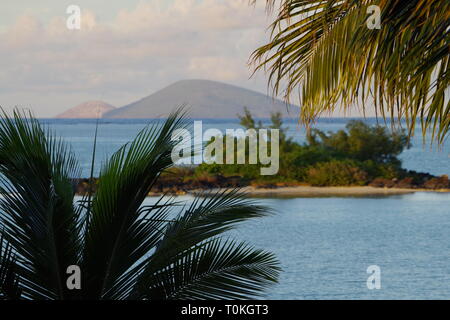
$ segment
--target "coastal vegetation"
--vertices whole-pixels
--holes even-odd
[[[444,188],[449,188],[450,184],[447,177],[437,177],[424,173],[419,173],[403,169],[398,157],[403,151],[411,146],[407,133],[402,130],[390,130],[380,125],[371,126],[359,120],[350,120],[344,130],[327,133],[314,128],[307,136],[307,142],[302,144],[295,142],[288,135],[280,114],[274,113],[271,118],[270,128],[280,129],[280,170],[276,176],[261,176],[258,171],[261,164],[253,165],[232,165],[202,164],[193,170],[192,174],[200,179],[224,181],[231,177],[235,180],[241,179],[241,184],[268,187],[305,184],[315,186],[363,186],[368,185],[380,187],[423,188],[439,189]],[[256,121],[246,109],[244,115],[240,116],[241,124],[245,128],[262,128],[262,123]]]
[[[404,149],[409,147],[408,136],[403,132],[389,132],[385,127],[377,126],[372,127],[361,121],[351,121],[347,124],[346,129],[333,133],[326,133],[314,128],[308,135],[306,143],[302,144],[293,141],[283,126],[283,122],[280,114],[272,114],[270,128],[280,129],[280,170],[276,176],[261,176],[258,171],[261,164],[255,165],[234,165],[202,164],[194,170],[197,175],[205,174],[219,174],[223,176],[239,176],[254,183],[304,183],[320,186],[336,186],[365,185],[377,178],[393,179],[402,176],[401,162],[397,157]],[[241,124],[246,129],[262,128],[262,123],[257,123],[246,109],[245,114],[240,116]]]
[[[245,107],[244,114],[239,116],[241,126],[245,129],[259,129],[267,127],[280,130],[279,155],[279,172],[275,175],[260,175],[262,164],[231,164],[209,164],[203,163],[197,166],[176,166],[164,172],[152,188],[152,195],[166,192],[180,194],[194,190],[217,188],[228,188],[252,186],[259,188],[270,188],[300,186],[316,186],[320,187],[339,186],[370,186],[380,188],[436,189],[450,189],[450,182],[447,176],[436,177],[430,174],[411,171],[403,168],[399,155],[412,146],[407,133],[403,130],[391,129],[381,125],[371,126],[360,120],[350,120],[345,128],[336,132],[326,132],[316,129],[311,130],[305,143],[297,143],[290,137],[279,113],[272,113],[270,124],[264,125],[262,121],[255,119]],[[78,192],[82,194],[88,190],[89,182],[86,178],[78,183]],[[250,136],[235,139],[245,139],[246,148],[248,160],[248,148]],[[226,150],[225,142],[222,149]]]

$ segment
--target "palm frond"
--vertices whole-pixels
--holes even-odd
[[[448,1],[430,0],[414,0],[410,1],[388,0],[369,1],[339,0],[318,1],[314,0],[282,0],[277,17],[272,25],[272,35],[269,43],[256,50],[251,57],[256,69],[266,69],[269,73],[269,82],[276,96],[283,92],[286,101],[290,101],[298,93],[301,107],[301,119],[307,124],[325,112],[331,112],[338,108],[346,109],[352,106],[360,106],[364,112],[369,102],[372,102],[378,115],[396,120],[406,120],[411,136],[414,132],[416,121],[420,120],[424,136],[430,129],[433,137],[441,144],[448,135],[450,120],[450,107],[449,103],[450,5]],[[367,24],[367,9],[369,5],[378,5],[381,10],[381,29],[368,29]],[[268,0],[268,5],[272,7],[276,1]]]
[[[21,297],[21,287],[19,283],[19,277],[16,272],[16,258],[13,252],[12,248],[5,240],[2,233],[0,233],[0,300],[19,300]]]
[[[0,125],[0,173],[4,178],[0,187],[2,195],[0,200],[1,220],[8,242],[14,249],[23,268],[21,276],[28,284],[24,289],[24,294],[39,298],[57,298],[61,299],[70,294],[65,287],[65,274],[67,266],[75,264],[79,261],[79,252],[80,236],[77,232],[78,217],[74,212],[74,182],[72,177],[76,176],[78,169],[77,163],[67,146],[61,141],[52,137],[50,133],[43,130],[38,121],[16,111],[11,119],[5,113]]]
[[[219,299],[250,299],[260,295],[271,285],[277,282],[280,269],[273,254],[254,249],[243,243],[237,244],[231,241],[223,242],[218,238],[196,247],[187,254],[181,256],[170,265],[152,275],[148,280],[152,285],[142,292],[144,298],[152,300],[181,300],[185,299],[196,300]]]
[[[0,173],[2,177],[0,188],[0,227],[5,229],[0,236],[0,297],[5,298],[42,299],[174,299],[189,297],[197,299],[222,297],[241,298],[253,296],[260,293],[277,279],[279,268],[273,255],[234,242],[221,242],[219,236],[242,221],[267,214],[268,209],[248,200],[236,190],[210,194],[196,198],[190,206],[184,206],[178,216],[173,211],[179,204],[170,198],[163,197],[153,205],[143,206],[143,202],[157,179],[164,170],[173,165],[171,154],[176,142],[176,130],[185,126],[181,111],[176,111],[161,125],[149,126],[139,133],[135,140],[122,148],[102,167],[96,193],[74,204],[74,178],[79,172],[76,160],[65,144],[43,129],[38,121],[18,112],[9,117],[5,114],[0,123]],[[66,286],[66,270],[69,265],[77,265],[81,268],[82,286],[81,290],[69,290]],[[162,287],[167,288],[163,296]],[[203,294],[199,288],[206,288]]]
[[[93,200],[91,214],[87,228],[86,241],[83,268],[87,274],[96,274],[96,279],[85,279],[93,297],[102,296],[114,286],[114,280],[118,278],[131,267],[151,249],[153,234],[157,231],[148,225],[140,223],[141,206],[161,172],[172,165],[171,153],[176,142],[172,141],[172,134],[178,129],[183,127],[184,121],[180,110],[174,113],[161,125],[156,124],[141,131],[132,143],[122,148],[112,156],[101,170],[98,188]]]
[[[250,200],[246,199],[245,195],[235,190],[212,193],[207,193],[200,197],[196,198],[189,207],[172,222],[168,223],[164,231],[164,234],[151,256],[144,262],[145,266],[136,283],[136,287],[131,295],[135,298],[142,292],[148,289],[151,285],[150,281],[154,275],[167,268],[183,257],[188,256],[194,251],[199,250],[199,246],[203,246],[216,237],[225,232],[231,229],[241,222],[252,218],[266,216],[270,211],[267,207],[260,206]]]
[[[154,258],[160,252],[167,254],[172,250],[180,252],[209,238],[213,237],[230,230],[241,222],[253,218],[262,217],[268,214],[269,209],[263,206],[259,206],[253,201],[246,198],[244,194],[240,193],[238,188],[230,191],[226,190],[212,193],[207,192],[200,195],[196,198],[185,212],[181,213],[175,221],[167,224],[164,237],[158,245],[154,254]]]

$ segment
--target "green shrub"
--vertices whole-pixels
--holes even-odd
[[[202,164],[195,169],[195,173],[204,173],[229,177],[237,176],[255,182],[294,182],[307,183],[315,185],[364,185],[376,178],[387,179],[402,179],[406,177],[405,172],[401,167],[401,162],[397,157],[404,149],[410,147],[407,136],[403,131],[397,132],[392,132],[384,127],[368,125],[361,121],[350,121],[347,125],[345,130],[340,130],[336,132],[326,133],[316,129],[311,131],[306,144],[297,143],[287,136],[287,129],[283,127],[282,119],[280,114],[272,114],[270,128],[280,129],[280,163],[278,175],[272,177],[260,175],[261,165],[232,165]],[[248,109],[244,109],[244,115],[239,117],[241,126],[247,129],[260,129],[264,126],[261,121],[255,121]],[[248,151],[245,158],[248,159]]]
[[[383,126],[370,126],[359,120],[352,120],[346,126],[346,130],[340,130],[336,132],[327,134],[319,130],[313,130],[312,134],[309,138],[309,144],[313,146],[321,147],[328,150],[334,157],[345,158],[361,161],[371,160],[377,163],[390,163],[400,165],[400,162],[397,157],[405,149],[410,147],[408,137],[404,131],[395,131],[391,132]]]
[[[388,163],[378,163],[372,160],[368,160],[363,162],[362,162],[360,166],[363,170],[367,172],[371,179],[380,178],[387,179],[402,178],[403,174],[401,167],[396,164]]]
[[[314,186],[341,186],[356,185],[360,186],[368,184],[368,173],[358,167],[355,163],[344,161],[333,160],[328,162],[320,163],[308,169],[306,179],[308,183]]]

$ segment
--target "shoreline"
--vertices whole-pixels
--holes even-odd
[[[417,192],[438,193],[450,193],[450,189],[438,189],[434,190],[430,189],[394,188],[379,188],[367,186],[354,186],[332,187],[295,186],[293,187],[263,188],[247,187],[240,188],[242,191],[247,193],[249,197],[264,198],[301,198],[324,197],[369,197],[390,196],[412,194]],[[196,195],[203,194],[207,189],[195,189],[177,194],[180,195]],[[227,190],[227,188],[208,189],[212,191]],[[152,193],[148,196],[158,196],[162,193]]]

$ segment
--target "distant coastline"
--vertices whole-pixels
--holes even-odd
[[[162,177],[162,183],[157,183],[148,195],[150,197],[161,196],[165,194],[177,196],[205,194],[235,189],[237,188],[251,197],[266,198],[300,198],[323,197],[368,197],[391,196],[409,194],[420,192],[450,193],[450,188],[410,188],[363,186],[319,186],[282,184],[278,185],[249,185],[241,184],[237,178],[233,182],[233,178],[218,184],[196,181],[189,183],[178,183],[172,180],[168,181],[166,177]],[[76,193],[79,195],[85,195],[89,190],[89,179],[82,179],[78,181]],[[95,193],[97,179],[94,179],[94,186],[93,190]]]

